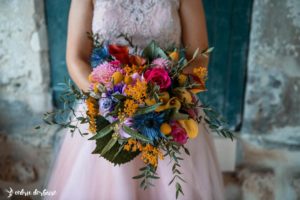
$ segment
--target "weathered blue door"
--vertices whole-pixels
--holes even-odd
[[[228,122],[232,129],[239,129],[241,125],[244,97],[246,75],[247,57],[249,42],[250,23],[251,17],[253,0],[203,0],[206,13],[207,22],[210,46],[216,47],[211,58],[209,67],[208,92],[201,97],[203,101],[215,107],[219,111],[220,111]]]
[[[51,85],[53,92],[54,105],[60,107],[59,95],[61,91],[59,87],[58,88],[58,83],[62,83],[68,75],[66,65],[66,61],[65,57],[66,57],[65,51],[66,47],[67,25],[68,16],[69,8],[71,0],[45,0],[45,5],[46,17],[48,32],[48,41],[50,50],[51,78]]]
[[[216,47],[212,55],[210,62],[209,70],[208,91],[206,95],[202,95],[201,98],[221,112],[228,121],[232,128],[237,128],[240,126],[243,107],[246,72],[247,53],[248,49],[250,22],[252,7],[252,0],[203,0],[206,12],[210,45]],[[45,0],[50,50],[51,74],[51,84],[53,89],[54,105],[59,106],[58,96],[60,92],[57,84],[64,81],[64,78],[68,76],[67,74],[65,58],[65,50],[67,27],[67,19],[70,2],[70,0]]]

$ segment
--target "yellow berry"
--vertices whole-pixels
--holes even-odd
[[[180,86],[182,86],[186,83],[187,79],[187,75],[183,74],[180,74],[178,77],[178,81]]]
[[[124,80],[125,84],[131,84],[133,80],[131,76],[125,76]]]
[[[172,52],[169,54],[169,56],[173,61],[178,61],[179,57],[179,53],[176,51]]]
[[[172,129],[170,125],[166,123],[163,123],[160,128],[160,130],[163,134],[167,135],[171,133]]]
[[[116,72],[112,75],[112,76],[114,84],[117,84],[123,81],[123,77],[124,78],[122,73],[118,71]]]

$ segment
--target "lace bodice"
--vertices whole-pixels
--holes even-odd
[[[94,33],[98,33],[103,39],[119,44],[128,44],[124,38],[117,38],[121,33],[130,36],[134,44],[143,49],[152,40],[157,41],[161,47],[167,48],[173,45],[179,46],[181,43],[181,30],[180,19],[178,11],[180,5],[180,0],[94,0],[93,31]]]

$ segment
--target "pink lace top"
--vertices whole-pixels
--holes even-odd
[[[94,0],[93,31],[94,33],[98,33],[103,40],[108,40],[114,43],[121,44],[128,44],[123,38],[117,38],[121,33],[132,37],[133,43],[143,49],[152,40],[158,42],[161,47],[167,48],[172,45],[180,46],[181,42],[181,30],[180,17],[178,12],[180,0]]]

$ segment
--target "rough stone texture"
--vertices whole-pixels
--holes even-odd
[[[243,199],[248,200],[267,200],[272,199],[279,200],[284,199],[293,200],[300,199],[299,191],[300,153],[300,97],[299,93],[300,87],[300,1],[296,0],[254,0],[249,54],[248,63],[248,77],[246,85],[246,92],[244,114],[244,120],[241,135],[240,155],[244,169],[239,173],[242,184],[242,189]]]
[[[41,189],[45,181],[49,166],[55,133],[58,128],[52,128],[46,127],[39,130],[34,130],[34,126],[41,123],[42,113],[52,110],[51,93],[49,87],[50,78],[49,71],[47,36],[44,13],[44,1],[38,0],[2,0],[0,8],[0,90],[0,195],[0,199],[6,199],[7,194],[5,191],[9,188],[30,190],[33,189]]]
[[[0,10],[1,14],[0,21],[0,42],[1,46],[0,57],[0,73],[6,75],[0,77],[0,85],[1,100],[10,102],[20,100],[19,104],[24,104],[30,109],[35,112],[43,112],[51,107],[51,99],[49,95],[49,73],[48,50],[46,29],[44,17],[44,12],[43,1],[35,0],[22,1],[16,0],[2,0]]]
[[[37,0],[28,0],[24,1],[14,0],[2,0],[0,10],[0,75],[0,110],[6,110],[0,113],[0,133],[23,141],[36,146],[52,146],[52,139],[54,132],[48,130],[34,131],[34,126],[41,123],[42,113],[52,110],[51,93],[49,87],[50,78],[49,73],[49,66],[47,37],[44,13],[44,5],[43,1]]]
[[[276,141],[282,143],[283,141],[293,145],[300,145],[300,95],[299,95],[300,87],[300,4],[298,0],[289,0],[285,1],[277,0],[255,0],[254,3],[248,67],[248,79],[247,83],[243,129],[242,132],[246,133],[262,135],[274,134],[278,133],[278,135],[273,135],[271,139],[266,136],[266,140]]]

